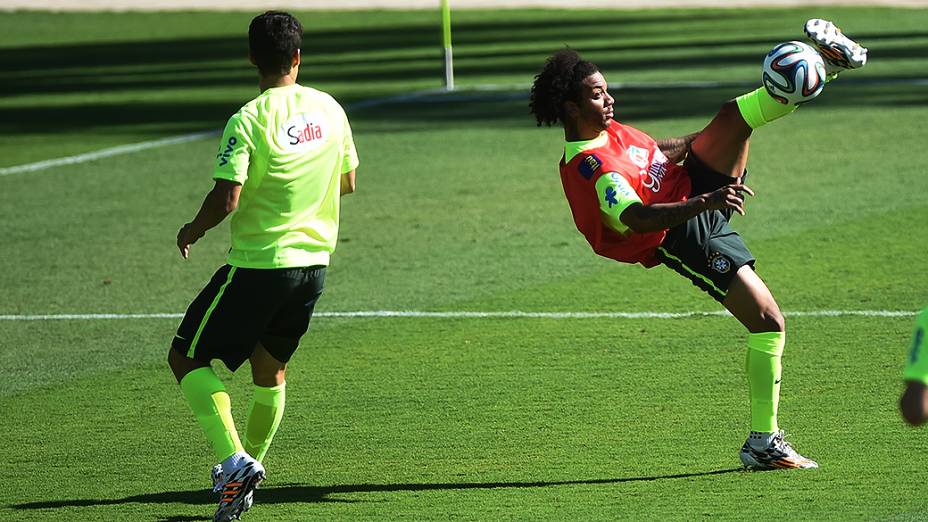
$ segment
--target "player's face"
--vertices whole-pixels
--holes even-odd
[[[600,72],[596,72],[583,80],[583,94],[579,106],[579,117],[586,125],[596,128],[601,131],[608,128],[614,116],[614,98],[608,93],[606,80]]]

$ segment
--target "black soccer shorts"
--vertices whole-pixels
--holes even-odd
[[[259,341],[274,358],[282,362],[288,362],[297,348],[300,339],[307,330],[316,303],[323,291],[326,266],[272,269],[250,269],[225,265],[218,270],[207,285],[189,306],[172,343],[173,348],[187,357],[208,363],[213,359],[221,359],[233,372],[251,356]]]
[[[709,211],[701,213],[682,224],[671,228],[657,251],[657,257],[665,265],[691,280],[697,286],[721,303],[726,297],[730,284],[738,270],[745,265],[754,267],[755,259],[739,235],[728,223],[734,211],[726,208],[726,211]],[[716,172],[690,152],[684,164],[692,185],[691,196],[708,193],[738,181],[732,177]],[[747,175],[746,170],[739,180],[744,180]]]

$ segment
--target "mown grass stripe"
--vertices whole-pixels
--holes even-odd
[[[454,318],[499,319],[516,318],[565,319],[591,319],[604,318],[627,319],[676,319],[696,317],[730,316],[726,310],[706,311],[666,312],[645,311],[641,312],[544,312],[516,311],[435,311],[395,310],[371,310],[369,311],[346,311],[316,312],[313,317],[346,318]],[[0,315],[0,320],[7,321],[93,320],[162,319],[175,319],[183,317],[183,313],[116,314],[101,313],[99,314],[46,314]],[[788,317],[885,317],[889,318],[904,317],[914,317],[920,311],[880,310],[811,310],[807,311],[788,311],[782,313]]]

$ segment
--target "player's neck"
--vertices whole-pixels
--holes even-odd
[[[291,73],[280,76],[261,76],[259,82],[259,88],[262,93],[271,88],[284,87],[292,85],[296,83],[297,74],[293,70]]]
[[[598,137],[604,129],[598,127],[594,127],[582,124],[575,121],[568,121],[564,123],[565,141],[569,142],[586,141],[594,139]]]

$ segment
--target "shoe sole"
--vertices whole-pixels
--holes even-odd
[[[744,452],[740,452],[739,456],[745,469],[752,471],[771,471],[779,469],[818,469],[818,464],[810,461],[814,465],[803,466],[795,462],[787,460],[782,460],[765,464],[761,463],[748,453]]]
[[[831,22],[820,19],[810,19],[806,24],[804,29],[807,36],[814,43],[825,60],[836,66],[846,69],[854,69],[862,67],[866,64],[868,50],[846,36]]]

